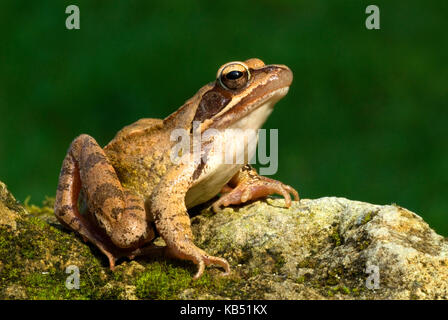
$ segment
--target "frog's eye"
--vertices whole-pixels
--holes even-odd
[[[248,67],[244,64],[240,62],[231,62],[221,67],[219,71],[217,77],[220,83],[224,88],[233,90],[242,88],[246,86],[249,81],[250,77],[250,73]]]

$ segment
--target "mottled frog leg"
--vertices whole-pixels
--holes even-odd
[[[224,267],[226,274],[230,273],[230,266],[225,259],[208,255],[205,251],[197,247],[193,241],[193,235],[191,229],[190,220],[185,203],[185,196],[192,182],[195,168],[193,161],[186,161],[185,164],[176,165],[170,168],[157,186],[152,195],[150,201],[150,210],[154,216],[156,228],[164,240],[167,246],[165,252],[168,256],[180,259],[189,260],[198,265],[198,270],[193,279],[198,279],[203,273],[206,266],[214,264]]]
[[[265,197],[272,194],[281,194],[285,199],[285,203],[287,207],[291,207],[291,200],[290,193],[293,194],[295,200],[299,201],[299,195],[297,191],[290,186],[269,178],[257,174],[256,170],[249,165],[245,165],[229,182],[228,184],[223,187],[222,191],[224,193],[213,205],[214,211],[218,211],[221,206],[226,206],[244,203],[250,200],[253,200]]]
[[[103,150],[91,136],[82,135],[74,140],[64,160],[59,180],[55,204],[55,215],[62,224],[80,234],[84,239],[93,242],[108,258],[112,271],[116,260],[125,255],[126,249],[132,250],[150,239],[154,238],[154,232],[147,222],[143,199],[124,191],[114,169],[109,163]],[[81,188],[86,199],[89,217],[80,214],[78,206],[78,200]]]

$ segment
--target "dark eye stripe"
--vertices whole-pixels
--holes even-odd
[[[203,121],[210,118],[216,114],[224,108],[230,101],[230,97],[225,96],[218,91],[212,89],[203,95],[200,103],[193,120],[202,122]]]

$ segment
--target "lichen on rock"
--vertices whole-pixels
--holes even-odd
[[[215,213],[208,208],[199,211],[192,219],[192,227],[197,245],[209,253],[228,259],[232,266],[232,275],[223,278],[221,268],[208,267],[203,277],[196,281],[191,280],[197,268],[190,262],[160,258],[142,257],[132,261],[122,259],[114,272],[109,270],[105,257],[92,245],[84,242],[73,232],[63,228],[52,215],[52,198],[47,198],[41,206],[19,204],[7,190],[4,184],[0,183],[0,299],[448,299],[448,240],[437,234],[417,215],[396,205],[376,205],[334,197],[294,202],[291,208],[284,208],[284,200],[274,199],[254,202],[241,207],[230,207]],[[80,289],[68,289],[65,284],[68,276],[65,269],[70,265],[79,267]]]
[[[234,267],[247,277],[245,291],[250,298],[275,299],[448,299],[448,241],[433,231],[418,215],[396,205],[377,205],[333,197],[312,200],[305,199],[294,203],[291,208],[285,210],[283,200],[270,199],[253,203],[242,208],[228,208],[210,217],[199,216],[192,219],[197,243],[212,254],[227,257]]]

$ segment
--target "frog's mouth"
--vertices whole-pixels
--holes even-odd
[[[225,129],[229,128],[234,129],[259,129],[263,124],[273,110],[275,104],[288,93],[289,85],[273,90],[265,90],[266,93],[248,101],[244,98],[229,110],[216,118],[214,120],[212,127],[218,129]]]
[[[253,81],[259,81],[260,83],[248,92],[245,92],[241,99],[235,102],[235,104],[226,107],[212,119],[213,123],[211,127],[218,129],[236,128],[245,129],[259,129],[263,124],[272,111],[275,104],[286,95],[292,82],[293,76],[292,72],[287,66],[281,65],[268,65],[263,68],[253,71]]]
[[[289,87],[284,87],[268,94],[259,99],[255,104],[251,106],[247,113],[238,119],[236,119],[230,126],[230,128],[237,129],[253,129],[255,130],[261,128],[264,123],[267,119],[273,110],[276,103],[288,93]]]

